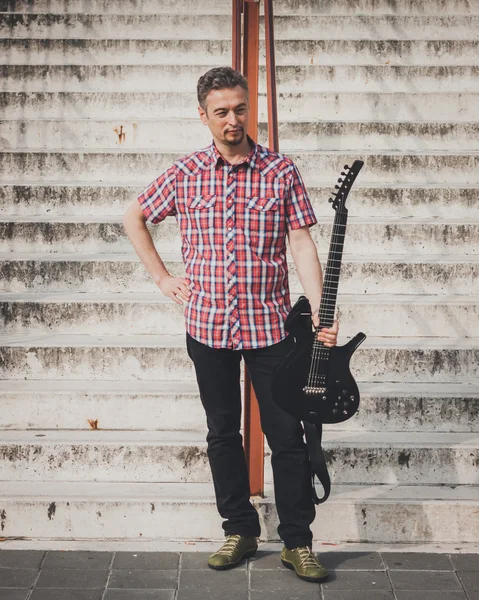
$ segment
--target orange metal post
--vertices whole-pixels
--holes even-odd
[[[265,0],[264,5],[265,38],[266,52],[267,93],[268,109],[268,126],[269,148],[274,151],[279,152],[279,143],[278,120],[277,106],[276,77],[275,53],[274,49],[273,0]]]
[[[250,101],[250,117],[248,134],[256,141],[258,134],[258,94],[259,72],[259,29],[260,5],[259,0],[245,0],[244,5],[243,69],[243,73],[248,81]],[[245,450],[249,472],[251,495],[263,496],[264,490],[264,437],[261,429],[258,403],[253,389],[248,371],[245,368],[245,385],[244,436]]]
[[[238,71],[242,71],[241,56],[241,22],[243,10],[243,0],[233,0],[233,12],[232,35],[232,68]]]

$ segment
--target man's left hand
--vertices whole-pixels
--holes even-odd
[[[317,333],[317,339],[322,342],[323,342],[326,347],[334,347],[337,343],[337,339],[339,328],[339,324],[337,320],[334,320],[332,328],[321,328]],[[319,325],[319,316],[317,312],[312,315],[313,324],[316,329]]]

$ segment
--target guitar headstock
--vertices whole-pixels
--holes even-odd
[[[364,162],[360,160],[355,160],[351,167],[345,165],[337,184],[335,186],[336,192],[333,192],[334,199],[330,197],[329,202],[331,202],[334,209],[335,210],[345,211],[345,203],[351,188],[356,178],[364,164]]]

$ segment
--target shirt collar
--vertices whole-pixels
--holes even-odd
[[[257,165],[259,161],[259,150],[258,146],[251,137],[247,134],[247,138],[252,148],[249,154],[239,163],[237,165],[243,164],[247,164],[254,169]],[[226,164],[227,161],[223,157],[218,150],[213,140],[208,150],[209,157],[211,162],[216,166],[220,163],[221,164]]]

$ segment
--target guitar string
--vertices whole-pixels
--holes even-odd
[[[314,387],[324,387],[328,368],[328,361],[331,350],[316,340],[317,331],[315,331],[315,335],[313,343],[313,349],[310,372],[310,381],[311,379],[311,370],[314,374],[313,377]],[[346,213],[339,213],[337,222],[333,227],[331,242],[333,253],[338,251],[332,246],[340,245],[344,245],[345,230],[346,222]],[[331,309],[327,305],[326,300],[326,306],[323,310],[318,312],[318,317],[321,311],[324,317],[326,312]],[[330,270],[326,275],[330,274],[332,269],[338,269],[338,267],[331,265]],[[333,300],[334,305],[337,300]],[[325,304],[321,302],[322,307]],[[333,323],[334,321],[334,313],[333,315]],[[341,252],[342,255],[342,247]]]

